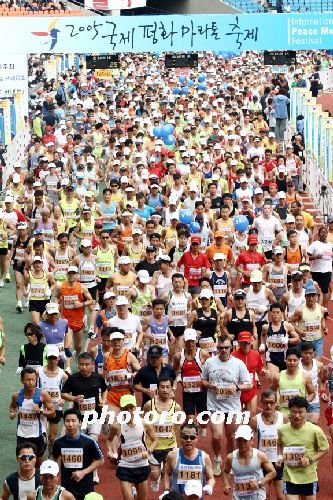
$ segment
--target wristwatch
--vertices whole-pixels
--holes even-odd
[[[263,482],[259,480],[257,483],[259,487],[259,488],[263,486]]]
[[[314,463],[314,461],[312,457],[308,457],[309,461],[309,463],[310,465]]]
[[[241,390],[239,385],[237,383],[236,385],[236,391],[239,392],[241,391],[239,390]]]

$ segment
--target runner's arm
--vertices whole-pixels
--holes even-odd
[[[147,434],[149,437],[151,442],[149,448],[147,449],[148,453],[152,453],[158,444],[158,441],[154,427],[151,425],[144,424],[145,429]]]
[[[210,458],[208,454],[205,452],[203,452],[204,457],[205,471],[205,485],[209,485],[213,489],[215,485],[215,479],[213,473],[212,463]]]
[[[53,403],[51,399],[50,394],[46,391],[42,390],[41,393],[41,402],[42,402],[45,409],[43,411],[43,415],[48,418],[51,418],[55,416],[55,412]]]
[[[267,456],[264,452],[260,451],[258,451],[258,458],[261,463],[261,467],[265,470],[266,473],[264,477],[260,481],[262,485],[270,484],[270,482],[274,479],[276,475],[276,471],[273,465],[269,460]]]
[[[175,451],[171,451],[167,456],[165,464],[164,485],[164,491],[170,491],[170,490],[172,483],[172,475],[176,456],[176,452]]]
[[[6,481],[4,481],[3,486],[2,494],[1,495],[0,500],[8,500],[10,498],[11,494],[10,490],[8,488]],[[33,499],[35,498],[34,496]]]
[[[304,374],[304,379],[306,391],[306,399],[310,404],[313,399],[314,399],[316,394],[315,391],[310,375],[306,374],[305,376]]]

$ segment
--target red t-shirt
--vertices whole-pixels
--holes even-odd
[[[246,391],[242,391],[241,396],[241,403],[247,403],[252,400],[257,393],[257,379],[256,374],[262,370],[264,366],[261,356],[257,351],[251,349],[246,355],[242,353],[239,348],[231,353],[231,355],[244,362],[250,374],[253,385],[252,389]]]
[[[266,173],[270,173],[275,167],[276,169],[277,163],[273,160],[272,160],[269,162],[263,161],[258,164],[261,165],[264,167]],[[265,179],[264,184],[264,186],[269,186],[269,185],[271,181],[267,179]]]
[[[266,260],[264,254],[256,251],[252,252],[246,250],[241,253],[238,257],[235,263],[235,266],[243,265],[243,271],[251,271],[259,269],[266,264]],[[250,285],[250,277],[242,275],[242,282]]]
[[[199,286],[199,281],[202,276],[202,268],[210,269],[211,265],[207,257],[204,253],[201,253],[194,259],[190,251],[186,251],[188,252],[184,252],[177,264],[178,267],[184,266],[184,275],[188,282],[189,286],[193,286],[195,287]]]

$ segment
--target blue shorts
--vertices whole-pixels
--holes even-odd
[[[310,403],[309,405],[308,412],[309,414],[314,413],[318,413],[319,415],[320,411],[320,403]]]
[[[315,352],[316,356],[320,356],[323,355],[323,338],[321,338],[312,341],[315,349]]]

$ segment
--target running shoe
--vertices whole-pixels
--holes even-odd
[[[24,312],[23,311],[22,302],[20,301],[18,301],[16,307],[16,311],[20,313]]]
[[[160,487],[160,478],[159,476],[158,480],[151,481],[151,490],[154,492],[158,492]]]
[[[6,273],[5,277],[5,281],[6,283],[10,283],[11,282],[11,278],[9,273]]]
[[[4,280],[2,279],[0,279],[0,288],[3,288],[4,286]]]
[[[221,475],[221,468],[222,462],[221,460],[214,457],[213,464],[213,475],[216,477]]]

